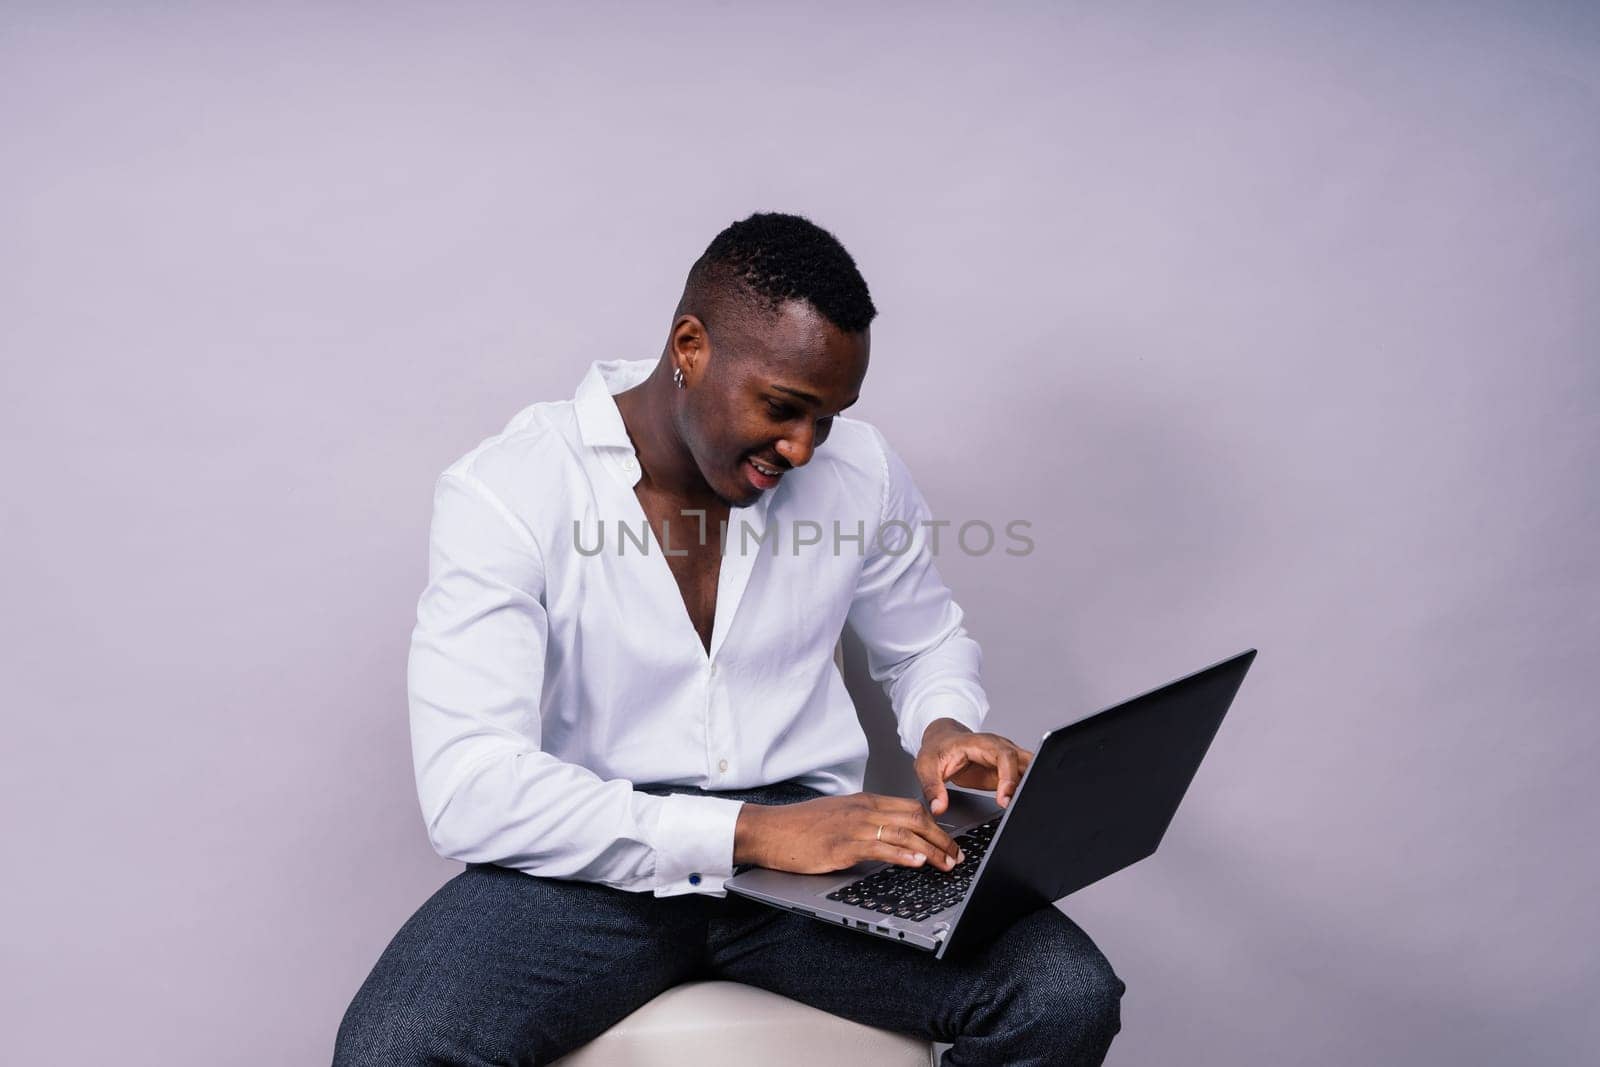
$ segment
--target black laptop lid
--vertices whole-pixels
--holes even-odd
[[[977,877],[977,884],[940,956],[964,945],[982,944],[1021,915],[1055,901],[1155,852],[1256,654],[1253,649],[1046,735],[1024,776]]]

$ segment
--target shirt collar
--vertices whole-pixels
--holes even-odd
[[[633,447],[613,396],[646,380],[655,365],[655,359],[595,361],[580,383],[573,399],[579,430],[584,442],[595,449],[618,448],[633,452]]]
[[[574,396],[574,406],[580,434],[585,444],[597,450],[621,449],[611,454],[611,466],[622,468],[623,476],[630,486],[638,482],[641,472],[614,395],[643,382],[655,367],[656,359],[595,361],[579,385]],[[754,517],[758,534],[763,528],[772,497],[784,487],[780,484],[776,489],[765,492],[749,507],[735,510]],[[794,471],[785,475],[786,480],[794,477]]]

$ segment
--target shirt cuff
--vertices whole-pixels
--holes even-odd
[[[953,692],[941,692],[926,695],[900,719],[900,737],[903,749],[914,758],[919,754],[923,735],[933,720],[950,717],[975,732],[981,731],[987,708],[965,695]]]
[[[664,798],[658,829],[654,896],[661,897],[698,893],[717,896],[726,896],[723,884],[733,874],[733,856],[736,821],[743,802],[724,798],[670,793]]]

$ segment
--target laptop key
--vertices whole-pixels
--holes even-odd
[[[828,899],[884,914],[896,914],[909,909],[912,915],[931,915],[952,907],[963,899],[999,820],[997,815],[993,820],[957,837],[957,842],[966,854],[966,859],[948,872],[932,867],[913,868],[896,866],[883,868],[826,895]]]

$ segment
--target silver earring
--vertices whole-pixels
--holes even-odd
[[[685,387],[684,375],[681,366],[674,369],[673,380],[677,388],[681,389]]]

